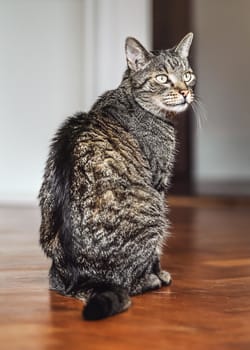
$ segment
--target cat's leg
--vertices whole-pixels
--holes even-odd
[[[172,280],[171,276],[169,272],[161,269],[160,260],[158,256],[154,257],[154,262],[151,268],[151,272],[146,273],[143,277],[139,279],[134,283],[130,293],[132,295],[140,294],[148,291],[158,289],[162,287],[163,286],[168,286],[171,284]]]
[[[49,272],[49,285],[51,290],[54,290],[61,294],[65,295],[66,294],[65,285],[62,277],[59,271],[54,262],[53,261],[50,269]]]
[[[156,256],[155,259],[153,266],[153,273],[158,276],[158,277],[162,283],[163,286],[169,286],[171,284],[172,280],[171,276],[169,272],[161,269],[160,260],[158,256]]]
[[[141,278],[133,284],[133,287],[131,288],[130,295],[134,295],[141,294],[148,291],[158,289],[162,286],[162,282],[161,281],[157,275],[153,273],[149,273],[151,274],[147,274],[142,278]]]

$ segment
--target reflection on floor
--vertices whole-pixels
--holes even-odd
[[[133,304],[129,311],[104,321],[94,322],[86,322],[81,319],[82,302],[66,298],[48,290],[47,274],[49,263],[42,254],[38,245],[39,212],[36,208],[0,206],[0,342],[2,350],[21,349],[44,349],[48,350],[65,349],[165,349],[210,349],[250,349],[250,206],[248,201],[178,198],[171,198],[171,205],[172,235],[167,243],[161,265],[171,272],[174,280],[172,286],[133,298]]]

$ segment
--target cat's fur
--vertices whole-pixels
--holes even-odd
[[[192,87],[195,79],[188,62],[188,55],[193,36],[191,32],[173,49],[154,52],[147,52],[138,41],[132,38],[126,39],[126,53],[128,68],[119,87],[115,90],[106,92],[95,104],[88,114],[80,113],[68,119],[59,129],[53,140],[45,171],[43,183],[39,194],[42,219],[40,230],[40,242],[45,254],[53,260],[49,275],[50,279],[50,288],[66,295],[85,298],[87,302],[84,312],[85,319],[97,319],[106,317],[127,309],[130,304],[129,296],[170,284],[171,280],[170,274],[160,268],[160,257],[163,243],[168,233],[164,195],[168,186],[174,161],[175,147],[175,131],[169,115],[186,109],[193,99]]]

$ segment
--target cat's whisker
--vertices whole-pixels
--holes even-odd
[[[201,97],[199,95],[195,95],[194,102],[198,105],[202,115],[202,118],[205,120],[207,120],[207,113],[204,102],[203,102]]]
[[[193,109],[195,117],[196,117],[197,125],[199,129],[201,129],[203,125],[204,121],[207,121],[206,111],[203,104],[199,99],[197,96],[196,97],[192,103],[191,106],[192,110]]]
[[[191,107],[194,113],[195,118],[196,122],[198,128],[200,129],[202,128],[201,123],[199,112],[198,114],[197,111],[195,104],[194,106],[194,101],[192,105],[191,103]]]

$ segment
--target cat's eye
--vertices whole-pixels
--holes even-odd
[[[187,73],[184,73],[183,78],[184,82],[189,83],[193,80],[194,76],[193,73],[189,72],[185,72]]]
[[[156,82],[158,82],[162,84],[164,84],[168,82],[168,77],[166,75],[162,74],[158,75],[154,78],[158,81]]]

